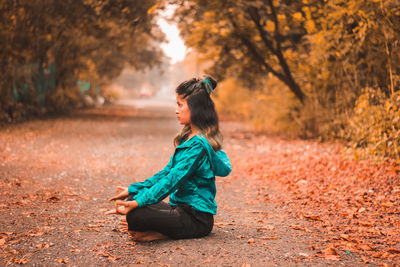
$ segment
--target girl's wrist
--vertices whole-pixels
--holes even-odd
[[[139,205],[137,201],[135,200],[131,201],[134,203],[132,203],[134,208],[140,207],[139,206]]]

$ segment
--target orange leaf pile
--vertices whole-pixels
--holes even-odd
[[[246,157],[233,157],[232,164],[235,168],[235,175],[258,181],[260,185],[258,197],[258,201],[265,201],[262,197],[265,187],[275,194],[268,194],[268,200],[280,206],[284,206],[291,216],[305,220],[323,234],[326,243],[334,244],[334,247],[317,256],[332,260],[338,260],[342,253],[354,252],[362,255],[369,262],[371,258],[382,260],[382,264],[393,260],[400,261],[400,224],[399,216],[400,212],[400,181],[397,166],[392,162],[375,163],[368,160],[357,161],[349,158],[342,152],[342,146],[338,144],[319,144],[313,141],[293,140],[283,140],[261,136],[246,140],[246,146],[258,148],[254,151],[246,150]],[[291,226],[296,230],[301,230],[311,234],[315,232],[301,226]]]

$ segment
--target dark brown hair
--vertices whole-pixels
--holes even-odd
[[[191,122],[206,138],[216,152],[222,148],[223,137],[219,130],[219,122],[214,103],[210,95],[217,86],[217,82],[210,76],[204,76],[203,80],[195,78],[182,82],[176,89],[176,93],[184,99],[186,99],[191,115]],[[178,133],[174,139],[174,145],[177,146],[193,132],[189,124],[188,124],[183,127],[180,133]],[[209,90],[211,85],[212,91]]]

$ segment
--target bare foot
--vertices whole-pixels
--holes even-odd
[[[141,232],[133,231],[129,231],[129,233],[132,239],[133,239],[136,241],[146,242],[158,240],[167,239],[168,237],[158,232],[151,231]]]
[[[121,232],[127,232],[128,230],[128,225],[127,224],[125,225],[126,224],[121,224],[120,226]]]

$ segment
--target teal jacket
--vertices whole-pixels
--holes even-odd
[[[142,207],[156,203],[170,195],[170,204],[174,206],[180,203],[189,205],[196,210],[216,214],[217,206],[215,199],[216,191],[215,180],[215,176],[225,177],[231,172],[232,168],[229,159],[223,150],[215,152],[203,134],[194,136],[188,140],[183,140],[181,144],[175,148],[174,154],[170,158],[169,163],[160,171],[143,182],[134,183],[129,186],[128,191],[138,203],[140,208]]]

